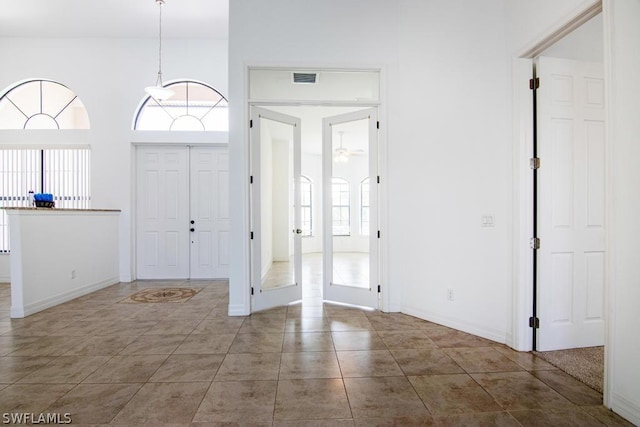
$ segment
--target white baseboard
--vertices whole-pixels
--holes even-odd
[[[404,306],[400,311],[403,313],[411,315],[419,318],[471,334],[499,343],[504,344],[507,342],[507,333],[505,332],[480,327],[476,324],[463,321],[459,319],[454,319],[434,313],[426,312],[418,309]]]
[[[614,392],[611,399],[611,410],[617,414],[628,420],[630,422],[635,425],[640,425],[640,406],[637,402],[633,402],[626,398]]]
[[[113,277],[92,284],[88,284],[54,296],[48,297],[33,303],[28,304],[23,307],[17,307],[11,306],[10,314],[11,318],[23,318],[30,315],[74,299],[79,297],[115,284],[120,282],[117,277]]]
[[[228,316],[247,316],[250,314],[250,310],[243,304],[234,304],[236,305],[229,304],[228,311]]]

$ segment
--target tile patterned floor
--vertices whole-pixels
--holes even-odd
[[[450,426],[631,425],[602,406],[600,394],[531,354],[515,352],[505,346],[406,315],[381,313],[322,303],[317,298],[241,318],[227,317],[228,287],[224,281],[144,282],[115,285],[24,319],[9,319],[10,286],[0,283],[0,413],[71,413],[73,425],[168,426],[207,426],[230,425],[273,426]],[[200,287],[204,289],[184,303],[160,304],[117,304],[125,297],[146,287]]]

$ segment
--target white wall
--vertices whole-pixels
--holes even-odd
[[[600,0],[537,0],[533,2],[528,0],[509,0],[504,2],[506,14],[506,25],[508,36],[506,40],[510,53],[522,52],[528,48],[535,46],[539,41],[564,24],[564,18],[568,16],[575,16],[577,11],[583,11]]]
[[[361,0],[343,2],[338,0],[310,3],[287,0],[259,2],[240,0],[230,3],[230,95],[232,99],[230,142],[232,209],[237,213],[232,224],[232,257],[238,261],[231,270],[230,314],[245,314],[249,309],[248,242],[247,193],[246,65],[315,66],[357,68],[382,67],[384,105],[381,110],[381,131],[384,161],[388,164],[387,174],[382,176],[386,191],[387,227],[382,229],[384,245],[388,245],[388,274],[382,284],[392,310],[400,310],[505,342],[510,314],[511,150],[509,136],[509,64],[504,29],[503,0],[490,0],[485,2],[404,0],[397,2]],[[493,229],[480,228],[481,215],[493,214],[497,222]],[[455,289],[456,301],[446,302],[446,288]]]
[[[609,333],[606,351],[606,386],[605,403],[635,424],[640,426],[640,370],[637,365],[640,358],[640,341],[637,328],[640,297],[640,281],[638,273],[640,262],[640,251],[637,244],[637,238],[640,234],[640,199],[637,192],[640,187],[640,170],[636,164],[640,156],[640,83],[638,79],[640,68],[640,3],[636,0],[605,1],[605,29],[610,32],[607,42],[610,54],[608,61],[610,66],[606,77],[610,83],[611,96],[609,100],[609,171],[610,175],[609,222],[609,274],[610,300]]]
[[[40,210],[8,210],[11,238],[11,317],[24,317],[45,309],[118,282],[119,269],[118,264],[118,220],[119,212],[64,210],[66,209]]]
[[[0,88],[5,88],[18,81],[28,78],[43,78],[55,80],[68,86],[80,97],[89,113],[91,129],[78,138],[70,130],[49,138],[46,133],[38,142],[47,143],[53,140],[64,144],[65,136],[72,136],[75,143],[90,144],[92,152],[92,207],[97,208],[111,208],[122,209],[120,228],[120,279],[125,282],[132,279],[133,232],[132,227],[132,155],[131,142],[142,135],[131,131],[133,116],[144,95],[144,87],[155,83],[157,71],[157,39],[72,39],[0,38],[0,55],[4,58],[0,72]],[[175,79],[188,78],[207,82],[227,96],[227,42],[223,40],[163,39],[163,73],[165,82]],[[24,131],[0,131],[0,145],[21,141],[32,142]],[[174,142],[188,141],[194,137],[187,132],[176,132],[171,134],[169,141]],[[143,135],[153,141],[155,133],[150,132]],[[200,137],[201,143],[210,137]]]
[[[391,286],[403,286],[397,302],[400,310],[502,342],[507,340],[510,309],[511,229],[511,151],[508,120],[509,116],[508,67],[504,29],[503,2],[472,2],[402,1],[399,31],[399,77],[389,110],[390,133],[388,147],[389,176],[388,183],[390,258],[389,273]],[[481,217],[487,214],[494,216],[495,228],[481,228]],[[447,301],[447,289],[453,290],[454,301]]]

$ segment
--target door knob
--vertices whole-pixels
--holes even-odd
[[[192,225],[196,223],[194,222],[196,221],[192,220],[190,222]]]
[[[190,228],[190,231],[193,232],[195,231],[195,228]]]
[[[302,230],[300,229],[296,229],[295,232],[297,234],[302,234]]]

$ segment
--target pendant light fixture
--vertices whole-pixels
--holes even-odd
[[[145,92],[154,99],[158,102],[168,99],[174,95],[174,91],[168,88],[163,87],[162,74],[162,5],[166,2],[163,0],[154,0],[159,7],[159,67],[155,86],[150,86],[145,88]]]

